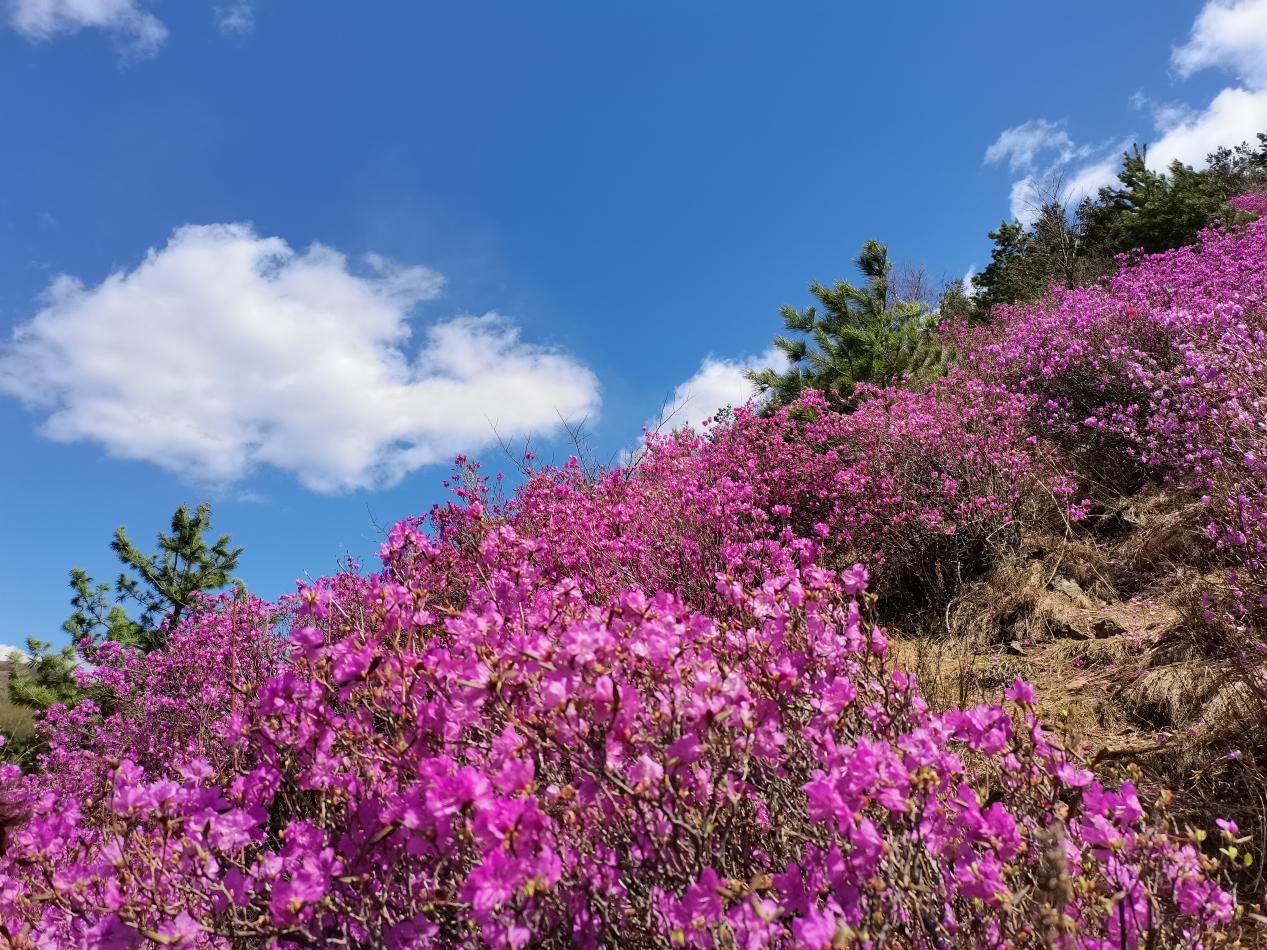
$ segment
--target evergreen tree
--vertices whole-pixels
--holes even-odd
[[[980,317],[987,317],[994,304],[1027,302],[1042,296],[1053,284],[1068,287],[1081,285],[1108,271],[1112,257],[1088,237],[1086,226],[1080,214],[1071,219],[1068,208],[1054,196],[1040,207],[1033,223],[1027,227],[1018,221],[1004,222],[987,236],[994,242],[990,263],[972,279],[977,292],[974,301]]]
[[[937,305],[938,318],[943,321],[949,318],[960,318],[974,323],[979,317],[979,308],[976,302],[974,292],[970,292],[965,280],[955,279],[945,284],[938,298]]]
[[[211,531],[210,505],[203,503],[192,513],[183,505],[173,514],[170,533],[158,533],[158,551],[147,556],[128,539],[124,526],[117,530],[110,546],[125,568],[114,584],[114,600],[109,584],[95,582],[82,568],[71,569],[72,613],[62,626],[71,644],[55,653],[47,643],[29,638],[30,660],[16,665],[8,686],[13,703],[42,711],[57,702],[72,704],[82,697],[73,673],[82,659],[89,659],[92,647],[108,640],[146,652],[165,647],[168,631],[175,627],[199,593],[217,590],[229,584],[243,549],[230,547],[230,536],[222,535],[211,545],[204,536]],[[140,608],[134,619],[124,605],[129,602]]]
[[[993,244],[990,264],[973,278],[975,318],[986,319],[995,304],[1024,303],[1041,297],[1053,284],[1069,287],[1085,284],[1113,270],[1115,255],[1140,249],[1150,254],[1194,243],[1200,231],[1218,220],[1234,224],[1242,216],[1227,201],[1247,191],[1267,189],[1267,133],[1259,133],[1257,147],[1244,144],[1234,149],[1222,148],[1207,157],[1206,167],[1198,170],[1176,161],[1164,173],[1148,168],[1146,147],[1136,146],[1124,155],[1117,185],[1101,189],[1096,197],[1084,199],[1072,212],[1054,192],[1029,225],[1006,221],[988,235]]]
[[[924,378],[944,371],[946,353],[935,337],[935,317],[922,303],[895,299],[890,286],[891,263],[885,246],[874,240],[867,241],[855,262],[866,281],[858,286],[842,280],[831,288],[816,282],[808,287],[821,306],[798,310],[787,304],[781,310],[787,330],[802,335],[796,338],[780,335],[773,342],[786,356],[790,367],[782,373],[770,368],[748,371],[748,376],[768,398],[771,409],[792,402],[806,389],[824,390],[839,406],[847,405],[859,383],[886,384],[900,377]]]
[[[76,588],[75,610],[64,629],[73,636],[127,637],[120,642],[137,646],[146,652],[165,646],[167,630],[177,625],[197,594],[222,588],[229,584],[243,549],[230,547],[231,537],[225,533],[209,546],[204,536],[211,530],[210,505],[204,502],[191,514],[186,506],[180,506],[172,517],[170,534],[158,533],[158,551],[146,556],[129,540],[122,526],[116,532],[110,546],[126,569],[117,579],[115,589],[121,600],[134,602],[141,610],[136,622],[120,622],[121,611],[113,609],[102,618],[100,612],[82,610],[81,594],[92,582],[85,577],[86,585]],[[72,587],[77,581],[72,573]]]
[[[1118,184],[1101,189],[1096,201],[1085,201],[1080,210],[1090,241],[1109,255],[1140,249],[1150,254],[1194,243],[1199,232],[1216,220],[1234,221],[1239,214],[1227,203],[1230,198],[1267,183],[1267,133],[1260,133],[1258,148],[1244,144],[1235,149],[1222,148],[1207,157],[1207,167],[1198,170],[1175,160],[1164,173],[1147,168],[1147,147],[1134,146],[1132,152],[1124,153]]]
[[[79,664],[75,644],[70,644],[57,651],[52,651],[50,643],[31,638],[26,640],[29,656],[25,661],[15,661],[8,683],[9,699],[14,705],[41,711],[59,703],[72,705],[80,699],[81,691],[73,673]]]

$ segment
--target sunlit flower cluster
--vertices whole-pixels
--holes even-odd
[[[183,624],[167,654],[198,656],[199,666],[182,670],[190,701],[173,703],[169,660],[124,661],[109,671],[122,702],[98,725],[78,709],[51,722],[55,751],[30,790],[30,818],[7,845],[0,911],[30,939],[98,946],[137,945],[145,939],[210,946],[272,940],[282,947],[333,941],[402,947],[464,942],[519,946],[543,939],[579,944],[826,945],[837,939],[973,946],[1048,938],[1072,946],[1134,946],[1143,933],[1179,946],[1232,915],[1232,899],[1207,877],[1193,844],[1171,837],[1129,786],[1108,791],[1046,735],[1032,712],[1033,690],[1017,681],[1006,704],[932,713],[909,678],[889,665],[885,638],[860,609],[867,574],[858,566],[839,574],[817,567],[809,541],[770,550],[759,586],[717,578],[718,615],[694,613],[675,596],[630,589],[605,604],[590,603],[573,580],[548,581],[533,559],[540,544],[485,521],[467,525],[483,577],[460,610],[445,603],[452,592],[415,583],[439,552],[433,540],[407,529],[394,531],[383,572],[360,581],[305,589],[295,600],[287,654],[281,655],[258,606],[220,602]]]

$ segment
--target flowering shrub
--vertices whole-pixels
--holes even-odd
[[[900,389],[868,390],[869,398],[854,413],[834,413],[815,391],[764,419],[748,408],[738,410],[732,424],[651,437],[636,470],[618,469],[590,484],[577,464],[539,472],[500,511],[522,534],[549,540],[539,557],[554,577],[577,577],[589,592],[610,596],[628,585],[679,592],[691,606],[710,611],[718,606],[711,578],[723,571],[753,579],[769,551],[795,537],[821,542],[833,563],[866,562],[885,597],[898,605],[900,592],[935,600],[953,579],[937,576],[944,567],[979,562],[1009,537],[1004,530],[1023,517],[1031,523],[1043,509],[1034,503],[1036,485],[1045,485],[1069,509],[1073,484],[1054,459],[1026,441],[1028,399],[974,380],[955,380],[919,394]]]
[[[205,599],[194,623],[183,625],[173,649],[142,654],[111,641],[84,648],[92,667],[76,671],[82,685],[90,686],[88,699],[71,709],[57,705],[48,711],[41,729],[51,741],[36,780],[40,789],[51,788],[84,802],[97,797],[113,764],[126,757],[147,770],[164,769],[176,758],[201,754],[216,747],[225,719],[242,706],[242,691],[257,687],[275,672],[282,657],[283,638],[272,632],[277,611],[257,598],[240,601],[228,595]],[[98,700],[105,702],[108,715],[103,722]]]
[[[930,712],[911,680],[887,665],[885,636],[862,617],[865,572],[858,566],[840,576],[813,565],[813,545],[799,541],[770,554],[770,575],[756,588],[719,578],[722,617],[692,613],[677,597],[632,589],[597,607],[570,580],[547,584],[532,559],[539,545],[490,522],[476,556],[485,578],[461,610],[433,606],[430,588],[409,582],[438,546],[407,529],[394,532],[384,572],[357,584],[303,590],[288,659],[262,681],[268,662],[205,665],[190,678],[220,703],[211,729],[192,708],[173,714],[162,701],[125,704],[91,732],[64,716],[50,724],[61,752],[32,788],[31,817],[8,846],[0,903],[10,940],[116,946],[151,941],[215,947],[255,941],[415,946],[436,942],[741,945],[911,942],[924,946],[990,945],[1047,938],[1073,946],[1136,946],[1144,936],[1181,946],[1232,914],[1231,898],[1205,876],[1197,853],[1145,813],[1132,787],[1106,791],[1047,738],[1031,711],[1032,691],[1019,681],[1010,692],[1013,706]],[[274,641],[250,611],[191,619],[172,641],[173,654],[208,638],[213,652],[270,657]],[[107,672],[121,695],[165,693],[145,661],[120,664]],[[151,755],[153,731],[173,722],[175,738],[165,759]]]
[[[997,324],[961,338],[962,372],[1031,398],[1033,430],[1066,449],[1067,460],[1091,464],[1091,474],[1118,480],[1155,474],[1198,497],[1208,511],[1207,535],[1229,569],[1224,618],[1243,646],[1248,626],[1260,629],[1267,600],[1263,553],[1267,546],[1267,255],[1267,218],[1261,217],[1241,227],[1203,232],[1201,244],[1148,257],[1126,266],[1105,285],[1055,291],[1044,301],[1020,308],[996,308]],[[1267,208],[1267,197],[1251,194],[1234,202],[1243,210],[1258,213]],[[1207,620],[1216,621],[1215,609],[1207,609]],[[1210,593],[1206,608],[1216,607]]]

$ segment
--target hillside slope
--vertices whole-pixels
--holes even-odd
[[[194,946],[671,945],[1187,947],[1253,940],[1262,905],[1255,856],[1262,844],[1263,622],[1267,615],[1267,218],[1240,227],[1203,233],[1201,245],[1125,263],[1112,280],[999,311],[987,328],[948,327],[958,357],[951,373],[918,389],[865,389],[852,412],[834,412],[817,392],[766,416],[748,408],[702,431],[653,436],[637,465],[593,474],[578,462],[535,472],[508,498],[461,459],[453,502],[391,528],[374,574],[350,568],[277,602],[211,597],[172,631],[168,647],[143,656],[107,641],[92,674],[106,703],[52,709],[40,727],[50,746],[36,773],[1,770],[0,932],[14,945],[175,943]]]

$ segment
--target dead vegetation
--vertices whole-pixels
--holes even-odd
[[[918,676],[930,701],[943,707],[998,700],[1017,676],[1037,685],[1041,717],[1067,744],[1085,755],[1105,780],[1119,781],[1129,776],[1158,794],[1165,788],[1175,795],[1175,815],[1195,828],[1210,828],[1216,817],[1233,819],[1253,840],[1248,846],[1256,861],[1237,882],[1246,894],[1263,894],[1267,856],[1267,720],[1262,663],[1235,654],[1212,636],[1199,619],[1199,592],[1219,578],[1209,565],[1209,550],[1200,534],[1200,507],[1151,487],[1100,511],[1087,530],[1077,534],[1026,536],[1016,550],[962,590],[937,616],[926,614],[895,632],[895,647],[908,668]]]

